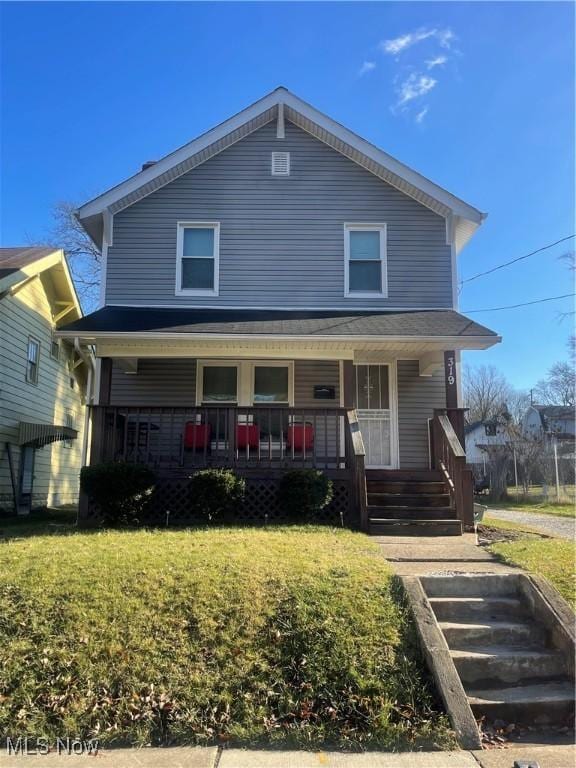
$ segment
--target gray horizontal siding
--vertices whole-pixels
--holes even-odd
[[[302,361],[295,361],[294,380],[294,403],[296,407],[338,407],[340,403],[339,380],[339,361]],[[335,387],[335,400],[314,400],[314,385],[326,385]]]
[[[114,216],[114,244],[108,251],[106,303],[148,305],[200,306],[207,305],[232,306],[357,307],[384,308],[388,306],[417,307],[451,307],[451,251],[445,242],[445,220],[292,124],[287,122],[285,140],[275,139],[275,123],[270,123],[190,172]],[[389,299],[344,299],[344,222],[385,222],[388,226],[388,275]],[[175,296],[176,221],[221,221],[219,297]],[[281,149],[291,152],[291,176],[271,177],[270,168],[271,151]]]
[[[112,370],[111,392],[110,401],[111,405],[134,406],[191,406],[195,405],[196,389],[196,360],[188,358],[177,359],[168,358],[164,359],[140,359],[137,374],[125,374],[115,363]]]
[[[420,377],[418,360],[397,362],[398,388],[398,412],[400,469],[421,468],[428,468],[429,461],[428,419],[432,417],[434,408],[445,408],[445,395],[444,374],[443,369],[430,377]]]

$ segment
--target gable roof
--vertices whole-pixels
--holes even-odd
[[[51,294],[58,297],[58,302],[55,306],[53,312],[55,322],[66,317],[67,322],[73,318],[82,318],[82,311],[65,255],[63,250],[48,246],[34,247],[18,247],[0,248],[0,299],[15,292],[19,285],[37,276],[42,276],[45,287],[49,289]]]
[[[97,245],[101,246],[105,236],[109,240],[107,232],[111,216],[194,168],[274,119],[288,120],[406,194],[447,219],[447,238],[454,241],[457,253],[466,244],[486,215],[322,113],[283,87],[279,87],[239,113],[80,207],[76,216]]]
[[[55,253],[54,248],[50,247],[14,247],[10,248],[0,248],[0,280],[32,266],[37,262]]]
[[[571,406],[547,405],[535,405],[530,406],[539,413],[543,425],[545,425],[545,421],[549,419],[568,420],[576,421],[576,415],[575,408]]]

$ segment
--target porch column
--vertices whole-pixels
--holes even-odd
[[[91,411],[88,423],[90,431],[89,450],[87,465],[94,465],[101,461],[103,453],[104,425],[105,412],[100,408]],[[96,404],[105,406],[110,404],[112,368],[112,358],[100,358],[100,372],[96,395]],[[90,506],[88,497],[80,489],[79,498],[77,523],[79,528],[86,528],[96,526],[98,521],[90,516]]]
[[[445,390],[446,392],[446,408],[448,417],[463,448],[465,445],[464,415],[467,409],[459,408],[458,403],[457,359],[454,351],[444,351]]]
[[[352,360],[345,360],[343,363],[343,406],[347,409],[352,409],[354,405],[355,379],[354,374],[354,365]]]

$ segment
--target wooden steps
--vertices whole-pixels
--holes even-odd
[[[437,535],[461,535],[462,528],[451,502],[447,487],[440,472],[433,470],[366,470],[366,476],[368,507],[369,532],[373,535],[422,536]]]

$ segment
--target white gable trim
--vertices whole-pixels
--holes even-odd
[[[108,211],[116,213],[195,167],[274,119],[279,121],[286,117],[295,124],[373,173],[444,217],[451,215],[455,218],[455,245],[458,252],[485,218],[484,214],[378,148],[281,87],[272,92],[249,107],[135,175],[82,206],[77,213],[81,222]]]

